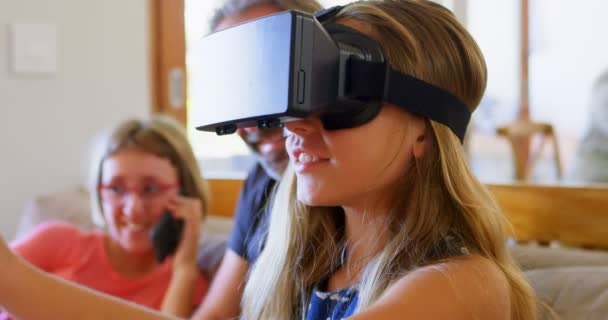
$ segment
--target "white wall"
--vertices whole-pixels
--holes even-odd
[[[0,222],[0,231],[5,238],[11,239],[24,203],[36,194],[72,188],[85,182],[87,171],[87,154],[91,138],[100,130],[126,117],[146,115],[149,109],[149,55],[148,9],[146,0],[81,0],[77,1],[63,0],[44,1],[38,0],[0,0]],[[14,23],[46,23],[56,26],[58,37],[58,69],[55,74],[45,77],[17,75],[11,70],[9,24]]]

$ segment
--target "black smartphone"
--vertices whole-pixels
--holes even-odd
[[[174,254],[180,241],[184,222],[182,219],[175,218],[171,212],[165,211],[156,225],[150,230],[149,235],[152,242],[156,259],[159,263],[163,262],[165,258]]]

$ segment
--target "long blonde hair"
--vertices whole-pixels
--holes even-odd
[[[201,199],[202,217],[205,218],[208,205],[208,196],[207,189],[193,151],[188,141],[185,129],[176,121],[163,115],[154,115],[145,120],[133,119],[126,120],[105,132],[95,147],[94,153],[91,162],[89,187],[91,194],[93,222],[102,228],[105,223],[100,195],[97,188],[101,182],[103,162],[116,153],[127,148],[135,149],[168,159],[177,171],[182,195]]]
[[[372,259],[365,268],[360,282],[358,310],[364,309],[374,302],[394,282],[416,268],[450,260],[463,246],[471,253],[485,257],[498,266],[510,284],[511,320],[537,319],[536,301],[532,290],[508,252],[506,245],[506,221],[489,192],[474,176],[468,165],[459,139],[444,125],[428,120],[427,136],[429,140],[423,157],[415,161],[408,171],[398,180],[393,197],[394,206],[388,214],[386,223],[389,234],[388,242]],[[304,317],[310,294],[314,286],[329,276],[339,263],[340,239],[339,228],[343,214],[340,208],[309,207],[297,202],[294,173],[288,170],[279,186],[271,215],[268,238],[264,249],[252,271],[245,289],[243,304],[244,317],[248,319],[292,319]],[[337,19],[351,19],[370,26],[369,36],[380,44],[394,69],[407,73],[446,90],[460,99],[473,111],[479,103],[486,86],[486,65],[477,44],[450,11],[431,1],[397,0],[355,2],[342,10]]]

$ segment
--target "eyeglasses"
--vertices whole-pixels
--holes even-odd
[[[166,192],[179,187],[176,183],[172,184],[148,183],[134,187],[128,187],[122,184],[112,184],[104,185],[102,184],[97,187],[101,198],[105,201],[112,205],[118,205],[123,204],[128,196],[133,195],[137,195],[139,199],[149,203],[161,198],[166,194]]]

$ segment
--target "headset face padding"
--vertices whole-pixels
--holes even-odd
[[[349,72],[351,59],[357,59],[370,62],[381,63],[385,62],[383,51],[378,44],[367,36],[353,29],[346,26],[334,23],[328,23],[323,26],[336,42],[340,50],[341,57],[340,62],[340,72],[345,73]],[[383,101],[366,99],[365,97],[352,97],[352,99],[347,98],[337,99],[335,106],[330,107],[328,111],[321,114],[321,120],[326,130],[333,130],[351,128],[365,124],[375,118],[379,112]],[[341,92],[343,95],[349,91],[350,87],[350,83],[345,83],[343,86],[345,92]],[[340,79],[349,79],[349,75],[345,74]],[[348,107],[341,107],[345,105]]]

